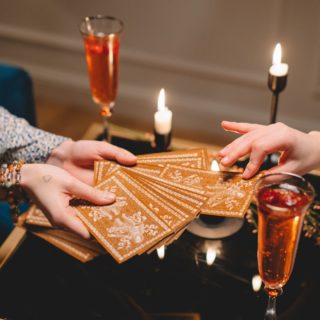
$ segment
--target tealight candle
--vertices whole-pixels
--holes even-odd
[[[154,124],[155,132],[161,135],[166,135],[170,133],[171,132],[172,124],[172,111],[169,110],[165,105],[165,90],[162,88],[160,91],[158,99],[158,109],[156,113],[155,111],[154,118]]]
[[[271,67],[269,69],[269,73],[274,76],[278,77],[282,77],[287,75],[288,73],[288,64],[284,63],[281,62],[282,54],[281,46],[279,42],[274,49],[273,58],[273,63]]]

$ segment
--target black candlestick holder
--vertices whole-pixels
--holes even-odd
[[[160,134],[155,131],[157,130],[154,130],[155,144],[156,151],[160,152],[167,151],[171,143],[172,131],[172,129],[169,133],[165,134]]]
[[[268,82],[268,88],[272,91],[271,107],[270,120],[270,124],[274,124],[276,122],[278,110],[279,94],[285,89],[287,82],[288,75],[280,76],[276,76],[272,74],[269,71]],[[278,160],[278,154],[271,154],[267,156],[266,161],[266,167],[268,168],[272,167],[277,164]]]
[[[270,73],[269,72],[268,82],[268,86],[272,93],[271,107],[270,124],[277,122],[276,121],[278,108],[279,96],[280,92],[281,92],[285,89],[287,81],[287,75],[281,76],[276,76]]]

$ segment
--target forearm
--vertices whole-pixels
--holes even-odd
[[[34,162],[38,163],[45,162],[50,155],[52,150],[68,139],[64,137],[52,134],[36,128],[28,124],[28,122],[23,119],[15,117],[3,108],[0,106],[0,163],[9,163],[15,160],[23,160],[30,163]]]

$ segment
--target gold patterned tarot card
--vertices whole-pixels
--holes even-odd
[[[206,203],[201,209],[201,214],[215,215],[233,217],[243,217],[245,214],[252,200],[254,186],[258,176],[255,177],[249,180],[242,179],[242,175],[237,172],[216,172],[185,168],[168,165],[161,174],[161,178],[181,184],[181,185],[196,188],[200,190],[205,190],[205,193],[209,198]]]
[[[93,185],[96,185],[97,184],[98,176],[100,165],[102,161],[100,161],[96,160],[95,162],[94,160],[94,170]]]
[[[163,240],[152,247],[147,251],[147,254],[150,254],[162,246],[168,246],[174,242],[175,241],[179,239],[186,229],[188,227],[189,223],[187,224],[178,230],[173,234],[163,239]]]
[[[184,188],[184,186],[179,185],[179,188],[177,185],[173,185],[169,182],[162,179],[158,179],[156,182],[150,175],[144,175],[138,177],[149,182],[160,188],[169,192],[173,191],[177,191],[178,193],[183,194],[188,197],[190,201],[195,201],[196,204],[198,200],[199,201],[203,203],[209,198],[203,194],[205,193],[202,191],[196,190],[190,191]]]
[[[137,164],[137,165],[130,167],[124,167],[123,165],[122,169],[128,169],[134,172],[140,172],[149,174],[153,176],[160,176],[161,173],[163,169],[164,168],[156,165],[146,164]]]
[[[66,241],[70,243],[70,244],[74,244],[93,251],[97,253],[98,254],[103,254],[106,252],[102,246],[94,239],[84,239],[78,235],[69,231],[64,230],[60,229],[46,229],[48,228],[40,230],[43,234],[47,234],[52,236]]]
[[[142,164],[148,164],[163,167],[167,164],[179,165],[193,168],[204,169],[204,165],[203,158],[201,157],[193,157],[185,158],[187,157],[177,158],[168,158],[162,157],[164,158],[146,158],[138,159],[137,162],[139,165]]]
[[[98,160],[100,161],[95,161],[94,172],[94,185],[95,185],[99,184],[102,180],[107,178],[108,173],[109,173],[114,169],[116,168],[116,164],[117,163],[106,160]]]
[[[170,189],[171,186],[161,185],[152,181],[153,180],[147,180],[140,176],[142,175],[136,175],[135,178],[137,181],[141,181],[145,186],[147,190],[151,190],[159,195],[163,201],[167,202],[170,201],[179,206],[183,208],[184,215],[188,215],[189,219],[192,219],[196,217],[200,211],[200,209],[204,204],[208,197],[202,197],[206,200],[200,200],[195,198],[189,197],[191,196],[185,194],[182,189]],[[136,173],[129,172],[129,174],[133,175]]]
[[[168,236],[160,242],[165,244],[173,238],[174,236],[176,239],[176,235],[181,229],[185,230],[186,226],[192,221],[197,213],[199,213],[199,208],[191,209],[193,214],[186,214],[186,209],[178,205],[174,202],[167,198],[163,202],[163,197],[154,190],[147,185],[142,182],[135,179],[134,178],[133,170],[127,171],[123,170],[119,170],[113,174],[116,176],[124,178],[126,181],[128,186],[130,186],[133,193],[160,218],[166,223],[170,226],[173,231],[173,235]],[[155,244],[155,248],[162,245]],[[156,206],[152,203],[153,201],[157,204]],[[129,175],[133,173],[133,178]],[[137,254],[145,253],[142,251]],[[103,187],[103,184],[100,185]]]
[[[146,188],[144,184],[134,179],[128,174],[122,170],[118,170],[114,175],[125,184],[134,194],[138,198],[159,218],[168,225],[171,229],[173,235],[178,231],[185,227],[194,217],[194,214],[190,215],[186,215],[182,208],[178,206],[171,201],[164,201],[157,193],[152,191],[149,187]],[[142,254],[146,251],[144,249],[137,254]]]
[[[41,210],[34,205],[32,205],[28,211],[26,216],[25,223],[27,224],[45,227],[52,228],[52,226],[48,219],[46,217]]]
[[[146,172],[146,173],[158,176],[160,175],[163,168],[155,165],[143,164],[138,164],[134,166],[128,166],[128,167],[120,165],[118,163],[111,161],[99,161],[99,165],[97,168],[98,172],[95,175],[95,185],[97,185],[106,180],[107,180],[112,173],[121,168],[129,168],[135,171],[140,172]]]
[[[91,233],[97,240],[115,259],[119,263],[126,261],[140,252],[145,251],[163,238],[172,232],[169,226],[154,214],[140,199],[135,196],[125,182],[120,181],[120,179],[113,175],[108,179],[108,183],[98,188],[101,190],[111,192],[115,194],[117,198],[114,204],[103,206],[97,206],[89,204],[84,204],[73,207],[77,210],[79,217],[88,228]]]
[[[84,263],[90,261],[99,255],[97,252],[73,243],[69,242],[68,241],[58,237],[45,233],[41,231],[33,231],[32,233],[37,236],[45,240],[54,246]]]
[[[139,155],[138,157],[138,161],[144,159],[164,158],[168,159],[187,158],[202,158],[202,163],[201,168],[204,169],[209,169],[210,165],[207,149],[203,148],[198,149],[184,150],[178,151],[166,152],[150,154],[143,155]]]
[[[198,187],[194,187],[191,185],[183,185],[179,182],[174,181],[173,179],[169,180],[170,179],[163,178],[163,170],[160,176],[161,177],[157,177],[144,172],[135,172],[135,173],[139,178],[143,178],[146,180],[152,180],[153,183],[159,184],[167,186],[171,186],[185,190],[196,193],[202,195],[200,194],[204,195],[205,191]],[[197,170],[206,172],[206,171],[198,169],[192,169],[188,168],[191,170]],[[130,171],[131,170],[127,168],[123,169],[126,170]],[[185,167],[180,167],[183,168],[187,168]],[[164,171],[166,168],[165,166]]]
[[[156,215],[164,222],[174,231],[184,225],[189,221],[189,217],[184,213],[182,208],[176,205],[172,202],[163,201],[161,197],[155,192],[149,188],[148,188],[142,183],[135,179],[123,170],[119,170],[115,175],[120,179],[125,182],[127,186],[131,188],[132,192]]]
[[[143,187],[146,191],[156,197],[174,210],[180,216],[184,218],[186,222],[191,220],[199,213],[199,209],[204,202],[205,201],[197,200],[193,202],[182,194],[177,192],[172,194],[168,188],[158,190],[157,185],[152,185],[154,184],[149,183],[131,171],[123,170],[127,175],[131,176],[134,181]],[[207,199],[206,197],[203,198]]]

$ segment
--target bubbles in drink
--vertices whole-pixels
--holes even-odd
[[[287,187],[283,184],[277,187],[264,187],[259,191],[257,196],[259,204],[258,243],[258,260],[259,272],[264,282],[266,287],[271,289],[280,288],[288,281],[293,267],[304,214],[310,201],[310,197],[298,188],[294,186]]]

